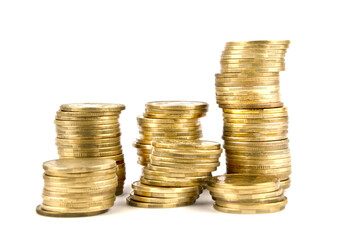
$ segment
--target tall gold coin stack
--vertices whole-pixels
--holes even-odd
[[[137,149],[138,159],[138,164],[145,166],[150,162],[149,156],[152,150],[151,144],[152,140],[165,139],[192,140],[200,139],[202,136],[202,132],[199,118],[205,116],[208,109],[208,104],[204,102],[190,101],[156,101],[147,103],[146,106],[145,113],[137,118],[140,136],[133,145]]]
[[[143,168],[143,175],[139,181],[132,184],[133,190],[127,200],[128,204],[132,206],[148,208],[164,208],[185,206],[193,204],[199,196],[202,190],[202,186],[206,184],[211,177],[211,172],[216,170],[219,165],[219,158],[222,152],[221,145],[215,142],[202,140],[158,140],[152,142],[153,150],[150,156],[150,162],[147,166]]]
[[[42,196],[43,202],[36,209],[37,213],[41,215],[55,217],[79,217],[97,215],[105,212],[114,205],[115,197],[114,193],[117,185],[116,164],[113,160],[106,159],[102,160],[95,160],[91,161],[85,160],[55,160],[44,162],[43,165],[45,172],[43,176],[44,182],[44,187]]]
[[[217,102],[223,110],[224,123],[223,136],[226,155],[228,173],[271,175],[279,177],[283,187],[287,188],[290,184],[291,163],[287,137],[288,127],[288,116],[287,109],[283,107],[280,97],[279,72],[285,70],[285,53],[291,41],[285,40],[278,41],[262,41],[228,42],[222,55],[221,62],[221,73],[216,75],[216,94]]]
[[[279,178],[272,176],[229,174],[213,177],[208,183],[208,189],[212,197],[215,201],[214,208],[219,211],[227,213],[246,214],[250,214],[271,213],[280,211],[284,209],[287,203],[287,199],[284,195],[284,190],[280,185]]]
[[[89,160],[110,159],[115,161],[117,165],[118,186],[116,190],[116,195],[122,194],[125,177],[125,168],[124,157],[120,140],[120,131],[119,116],[121,111],[125,109],[125,105],[119,104],[95,103],[78,103],[74,104],[64,104],[60,106],[60,110],[57,112],[55,121],[57,134],[56,143],[60,159]]]

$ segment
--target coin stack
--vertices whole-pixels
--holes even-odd
[[[97,215],[105,212],[114,205],[115,197],[115,189],[117,185],[116,164],[113,160],[95,160],[91,161],[85,160],[80,160],[76,161],[70,160],[55,160],[44,162],[43,165],[45,172],[43,176],[44,182],[44,187],[42,196],[43,202],[36,209],[37,213],[41,215],[55,217],[79,217]]]
[[[280,185],[279,178],[272,176],[248,175],[232,174],[223,175],[214,177],[208,182],[208,189],[212,197],[215,201],[214,208],[219,211],[227,213],[246,214],[250,214],[271,213],[280,211],[284,209],[287,203],[287,199],[284,195],[284,190]]]
[[[290,41],[262,41],[228,42],[222,55],[221,62],[221,73],[216,75],[216,94],[217,102],[223,110],[224,124],[223,136],[227,162],[227,172],[232,173],[270,175],[274,175],[280,178],[282,186],[288,188],[290,184],[291,163],[287,137],[288,127],[288,118],[287,109],[283,107],[280,97],[279,78],[279,72],[285,70],[285,62],[284,58]]]
[[[150,208],[163,208],[184,206],[193,204],[195,202],[202,190],[202,186],[206,184],[211,177],[211,172],[216,170],[220,164],[219,160],[222,150],[219,143],[202,140],[158,140],[152,142],[153,150],[150,156],[150,162],[147,166],[143,168],[143,175],[138,182],[133,183],[133,191],[127,199],[128,204],[132,206]]]
[[[124,156],[122,152],[122,147],[120,141],[120,135],[119,114],[125,109],[125,105],[119,104],[93,103],[83,103],[81,104],[65,104],[61,105],[60,110],[57,112],[55,121],[57,134],[56,143],[60,159],[89,160],[110,159],[116,161],[117,165],[118,186],[116,190],[116,195],[122,194],[125,177],[125,169]]]
[[[138,164],[145,166],[150,162],[149,156],[152,150],[151,141],[161,139],[195,140],[202,138],[202,132],[199,118],[205,116],[208,109],[208,104],[204,102],[188,101],[156,101],[147,103],[146,106],[145,113],[137,118],[140,136],[133,145],[137,149],[138,159]]]

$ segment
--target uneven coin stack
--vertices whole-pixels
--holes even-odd
[[[121,104],[82,103],[84,104],[65,104],[61,105],[60,110],[57,112],[55,121],[57,134],[56,143],[60,159],[87,160],[111,159],[117,163],[118,186],[116,190],[116,195],[122,194],[125,177],[125,166],[120,139],[121,131],[120,133],[119,115],[126,107]]]
[[[42,196],[43,202],[36,209],[37,213],[41,215],[53,217],[78,217],[98,215],[105,212],[114,205],[115,197],[114,193],[117,185],[116,164],[113,160],[95,160],[91,161],[85,160],[55,160],[44,162],[43,165],[45,172],[43,176],[44,182],[44,187]]]
[[[232,174],[223,175],[214,177],[208,182],[208,189],[212,197],[215,201],[214,208],[219,211],[227,213],[246,214],[252,214],[271,213],[280,211],[284,209],[287,203],[287,199],[284,195],[284,190],[280,185],[279,178],[272,176],[248,175]]]
[[[283,107],[280,97],[279,72],[285,70],[285,62],[284,58],[290,41],[262,41],[228,42],[222,55],[221,62],[221,73],[216,75],[216,94],[217,102],[223,110],[224,128],[223,136],[227,162],[227,172],[232,173],[270,175],[274,175],[280,178],[282,186],[286,188],[290,185],[291,162],[287,136],[288,128],[288,118],[287,109]]]
[[[145,113],[137,118],[140,136],[132,145],[137,148],[138,160],[138,164],[145,166],[150,162],[149,156],[152,150],[151,142],[154,140],[163,139],[194,140],[202,138],[202,131],[199,118],[205,116],[208,109],[208,104],[204,102],[188,101],[156,101],[147,103],[146,106]]]
[[[130,194],[127,200],[129,205],[138,207],[153,208],[163,208],[184,206],[193,204],[199,196],[202,190],[202,186],[206,184],[211,177],[211,172],[215,171],[220,164],[219,160],[222,150],[220,144],[215,142],[200,140],[158,140],[152,142],[153,150],[150,156],[150,163],[143,168],[143,175],[139,182],[132,183],[134,192]]]

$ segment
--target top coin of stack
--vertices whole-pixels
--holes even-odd
[[[190,140],[195,140],[202,137],[202,132],[199,118],[205,116],[208,109],[208,104],[204,102],[190,101],[156,101],[147,103],[146,106],[145,113],[137,118],[139,128],[140,138],[132,145],[137,149],[138,157],[138,164],[145,166],[150,161],[149,156],[152,150],[151,142],[152,140],[167,139]]]
[[[284,190],[282,189],[278,178],[269,176],[251,175],[228,174],[214,177],[208,182],[208,189],[212,197],[215,201],[214,207],[216,210],[228,213],[248,214],[271,213],[283,210],[287,203],[287,199],[284,195]]]
[[[113,160],[95,160],[91,161],[85,160],[54,160],[45,162],[43,165],[45,172],[43,176],[44,180],[44,188],[42,196],[43,200],[42,204],[38,206],[36,210],[40,215],[56,217],[79,217],[96,215],[104,212],[114,205],[115,197],[115,189],[117,185],[116,164]]]
[[[60,106],[60,110],[57,112],[55,121],[57,134],[56,143],[60,159],[84,159],[89,160],[110,159],[116,161],[118,168],[117,174],[119,183],[117,190],[117,194],[122,194],[123,184],[125,180],[125,171],[124,158],[120,141],[120,134],[119,115],[126,107],[121,104],[93,103],[75,103],[73,104],[64,104]]]
[[[216,94],[217,102],[221,108],[264,108],[283,107],[280,97],[279,80],[279,72],[285,70],[285,63],[284,58],[290,41],[286,40],[280,41],[256,41],[230,42],[226,43],[225,49],[223,52],[221,60],[221,73],[216,75]]]

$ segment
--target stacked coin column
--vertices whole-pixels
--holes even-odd
[[[220,165],[219,160],[222,150],[220,144],[215,142],[200,140],[158,140],[152,142],[153,150],[150,156],[150,162],[147,166],[143,168],[143,175],[139,182],[132,183],[134,192],[129,195],[128,204],[132,206],[150,208],[164,208],[185,206],[193,204],[199,196],[202,190],[202,186],[206,184],[211,177],[211,173]]]
[[[288,129],[288,120],[287,109],[283,107],[280,97],[279,72],[285,70],[285,62],[284,58],[290,41],[262,41],[228,42],[222,55],[221,62],[221,73],[216,75],[216,94],[217,102],[223,110],[224,124],[223,136],[227,162],[227,173],[274,175],[280,178],[282,186],[286,188],[290,183],[291,166],[287,135]]]
[[[150,162],[149,156],[152,150],[151,141],[165,139],[192,140],[200,139],[202,136],[202,131],[199,119],[204,116],[205,116],[208,109],[208,104],[204,102],[188,101],[158,101],[146,103],[145,113],[137,118],[140,136],[133,145],[137,149],[138,159],[138,164],[145,166]]]
[[[117,162],[117,167],[118,186],[116,189],[116,194],[119,195],[123,192],[123,187],[125,179],[125,168],[124,157],[120,140],[120,134],[119,115],[126,107],[121,104],[83,103],[85,104],[65,104],[61,105],[60,109],[57,113],[55,122],[57,135],[56,142],[60,159],[85,160],[90,160],[110,159]]]
[[[214,208],[219,211],[227,213],[246,214],[250,214],[271,213],[280,211],[284,209],[287,203],[287,199],[284,195],[284,190],[280,185],[279,178],[272,176],[230,174],[226,175],[218,176],[212,178],[208,183],[208,189],[212,197],[215,201]]]
[[[105,212],[114,205],[115,197],[114,193],[117,185],[116,164],[113,160],[105,159],[92,161],[84,160],[54,160],[45,162],[43,165],[45,172],[43,176],[44,180],[44,187],[42,196],[43,202],[36,209],[37,213],[41,215],[53,217],[80,217],[97,215]]]

